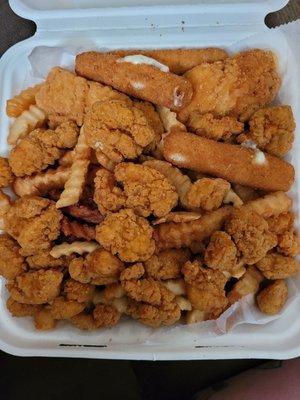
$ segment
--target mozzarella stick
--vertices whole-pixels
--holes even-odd
[[[154,236],[156,244],[156,252],[171,248],[176,248],[187,247],[196,241],[200,242],[211,235],[215,231],[221,229],[225,219],[229,216],[233,209],[231,206],[225,206],[215,211],[211,212],[196,220],[188,222],[180,223],[169,222],[161,224],[155,227]]]
[[[294,170],[293,166],[283,160],[273,156],[247,148],[241,146],[218,142],[181,131],[182,132],[171,132],[164,140],[164,147],[163,152],[165,159],[181,168],[185,168],[225,179],[230,182],[268,191],[288,191],[294,182]]]
[[[182,74],[196,66],[202,63],[207,62],[212,62],[219,61],[223,60],[228,57],[227,53],[224,49],[216,48],[202,48],[198,49],[170,49],[152,50],[148,50],[136,49],[115,51],[110,53],[122,57],[129,55],[139,54],[156,59],[158,61],[168,66],[171,72],[175,74]]]
[[[185,78],[168,72],[169,68],[153,59],[141,55],[135,56],[118,57],[118,55],[96,52],[86,52],[77,55],[75,65],[76,72],[81,76],[112,86],[112,87],[137,98],[149,101],[157,105],[161,105],[174,110],[178,110],[186,106],[191,100],[193,94],[191,83]]]

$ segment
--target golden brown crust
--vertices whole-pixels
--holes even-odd
[[[192,94],[191,84],[184,78],[171,73],[163,72],[159,69],[150,65],[144,64],[135,65],[129,62],[119,62],[120,56],[111,54],[95,52],[87,52],[76,55],[75,68],[77,74],[96,81],[104,83],[129,95],[138,98],[149,101],[155,104],[164,106],[173,109],[179,109],[190,102]],[[135,81],[144,87],[136,89]]]
[[[258,294],[256,300],[257,300],[257,304],[259,308],[262,312],[267,314],[272,315],[279,313],[286,302],[288,295],[288,288],[286,282],[283,280],[276,280],[271,283]]]
[[[299,270],[299,266],[296,260],[291,257],[287,257],[277,253],[269,253],[256,264],[256,266],[267,279],[284,279],[291,276],[295,275]]]
[[[0,157],[0,188],[9,186],[12,183],[13,179],[13,175],[7,159],[8,158]]]
[[[16,241],[7,234],[0,234],[0,275],[4,277],[9,280],[11,280],[15,278],[26,270],[26,266],[24,258],[20,253],[20,247]]]
[[[191,169],[200,172],[222,178],[230,182],[261,189],[268,191],[288,191],[294,181],[294,168],[288,163],[270,155],[266,154],[266,162],[262,165],[254,162],[255,151],[241,146],[218,142],[188,133],[182,132],[172,132],[164,140],[164,155],[167,160],[179,167]]]

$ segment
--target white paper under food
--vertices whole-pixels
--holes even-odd
[[[180,337],[180,343],[195,340],[199,335],[214,336],[222,334],[241,324],[263,325],[280,318],[287,310],[293,302],[300,298],[300,276],[288,280],[289,296],[288,301],[280,313],[274,316],[266,316],[256,307],[253,295],[248,295],[231,307],[216,320],[186,326],[178,325],[156,329],[149,328],[141,325],[134,321],[126,319],[111,330],[109,334],[111,343],[129,343],[133,344],[144,343],[151,345],[163,343],[176,343]],[[278,55],[279,67],[282,78],[282,86],[275,103],[288,104],[295,108],[297,102],[298,92],[294,91],[295,79],[298,75],[297,62],[300,66],[300,55],[296,64],[294,56],[280,31],[284,31],[289,35],[292,29],[294,40],[298,40],[295,31],[300,32],[300,23],[298,24],[290,24],[282,28],[251,36],[244,40],[233,43],[227,48],[232,53],[249,48],[259,48],[272,50]],[[28,57],[31,67],[26,73],[22,87],[26,87],[45,79],[50,69],[55,66],[59,66],[73,70],[75,57],[77,53],[88,50],[95,49],[95,44],[91,42],[91,46],[77,47],[52,47],[40,46],[35,48]],[[106,340],[107,336],[103,330],[96,333],[92,332],[81,332],[68,326],[64,323],[60,323],[56,329],[60,329],[60,340],[69,342],[74,339],[78,343],[88,337]],[[298,160],[294,155],[299,151],[300,145],[299,138],[296,134],[296,141],[293,151],[286,159],[296,165]],[[300,203],[296,183],[290,193],[294,200],[295,205]],[[26,330],[32,330],[31,321],[22,319],[17,321]],[[299,228],[299,210],[295,208],[297,219],[297,228]],[[17,92],[21,89],[19,83],[13,92]],[[51,332],[44,334],[51,338]],[[295,118],[299,121],[299,115],[295,114]],[[7,314],[7,318],[13,318]],[[295,48],[297,47],[294,41]]]

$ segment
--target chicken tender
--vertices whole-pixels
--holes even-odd
[[[58,117],[62,120],[70,120],[75,122],[80,126],[82,125],[85,108],[85,100],[89,88],[86,79],[79,77],[68,71],[58,67],[52,69],[48,75],[46,80],[40,88],[35,97],[37,106],[43,110],[49,117]]]
[[[16,301],[11,297],[9,297],[6,303],[6,306],[11,315],[15,317],[21,317],[32,316],[34,315],[36,311],[38,306],[34,305],[27,304],[23,304]]]
[[[217,179],[207,178],[203,178],[196,181],[191,187],[188,191],[186,195],[186,203],[192,208],[201,208],[207,211],[211,211],[219,208],[221,205],[225,197],[230,189],[230,184],[226,180],[218,178]]]
[[[96,239],[105,249],[110,251],[113,254],[117,254],[122,261],[128,262],[145,261],[154,253],[155,247],[155,243],[152,237],[153,233],[153,230],[149,223],[145,218],[135,215],[132,209],[124,209],[116,213],[107,215],[104,221],[96,227]]]
[[[94,285],[103,285],[111,283],[118,281],[120,274],[124,268],[124,264],[116,257],[111,254],[110,252],[103,249],[98,249],[90,253],[84,260],[82,257],[73,259],[70,263],[69,268],[69,272],[71,277],[75,280],[82,283],[90,283]]]
[[[209,243],[205,251],[204,260],[205,264],[209,267],[213,269],[217,269],[221,271],[226,271],[230,273],[234,273],[237,268],[237,249],[234,243],[229,235],[225,232],[219,231],[215,231],[210,238]]]
[[[155,133],[155,138],[153,142],[149,145],[151,149],[154,149],[156,146],[160,141],[164,132],[164,127],[161,119],[159,115],[155,110],[155,109],[152,104],[146,101],[134,101],[134,106],[139,109],[143,112],[150,126],[151,126]]]
[[[115,177],[113,173],[105,169],[101,169],[97,171],[95,179],[95,183],[94,200],[102,214],[106,214],[111,211],[111,212],[115,212],[121,209],[125,204],[125,195],[121,188],[117,187],[116,181]]]
[[[270,315],[274,315],[280,312],[286,302],[288,295],[288,288],[286,282],[283,280],[276,280],[270,284],[259,293],[256,298],[258,307],[262,312]]]
[[[10,185],[13,181],[13,175],[7,159],[8,158],[0,157],[0,188],[6,187]]]
[[[26,270],[26,265],[24,261],[24,257],[20,253],[20,248],[17,242],[8,235],[6,234],[0,234],[0,274],[8,280],[12,280],[22,273]]]
[[[92,298],[95,290],[95,286],[90,284],[83,283],[76,281],[73,279],[69,279],[65,282],[64,289],[64,293],[67,299],[68,300],[72,300],[76,301],[80,303],[85,303],[90,302]]]
[[[291,107],[289,106],[279,106],[277,107],[266,108],[256,111],[251,117],[249,123],[250,127],[249,132],[238,137],[238,141],[252,140],[259,148],[273,155],[280,157],[285,156],[292,147],[294,138],[295,123]]]
[[[19,177],[39,172],[54,164],[61,156],[63,154],[62,149],[73,148],[77,142],[78,132],[77,126],[73,123],[67,122],[57,128],[56,131],[50,130],[36,129],[23,139],[22,138],[12,150],[9,156],[9,164],[14,174]]]
[[[65,267],[68,265],[69,259],[66,257],[55,258],[50,255],[50,250],[48,249],[49,250],[44,250],[40,251],[33,255],[26,258],[26,262],[27,262],[31,269],[52,268],[56,268]]]
[[[227,295],[228,300],[230,305],[233,304],[240,299],[245,296],[252,293],[256,293],[259,289],[260,285],[264,278],[262,274],[254,267],[250,266],[242,277],[235,283],[233,287]]]
[[[79,302],[75,300],[65,299],[65,298],[61,296],[54,299],[51,305],[51,314],[54,319],[58,320],[69,319],[83,311],[86,305],[85,303]]]
[[[54,202],[50,200],[36,196],[25,196],[15,201],[7,213],[4,218],[4,224],[6,232],[16,239],[22,248],[21,251],[22,255],[29,256],[39,252],[50,248],[52,241],[58,237],[60,230],[60,221],[62,217],[62,213],[56,209]]]
[[[240,122],[234,117],[227,116],[223,117],[215,117],[212,113],[202,114],[196,110],[190,114],[187,122],[187,126],[190,131],[209,139],[227,141],[233,136],[243,132],[244,124]]]
[[[223,273],[217,270],[202,267],[198,261],[191,262],[189,261],[183,266],[182,271],[186,284],[187,297],[194,309],[210,312],[220,308],[224,309],[227,304],[227,300],[224,288],[225,287],[226,279]]]
[[[257,262],[256,266],[262,273],[267,279],[284,279],[294,275],[298,272],[299,268],[297,262],[294,258],[281,255],[277,253],[269,253],[263,258]]]
[[[120,162],[124,159],[133,159],[142,153],[143,149],[149,145],[155,138],[155,132],[142,111],[133,105],[129,106],[126,102],[117,100],[108,100],[110,101],[97,102],[90,108],[85,118],[84,123],[86,139],[89,146],[96,150],[100,150],[110,159],[116,162]]]
[[[48,303],[58,296],[63,276],[62,272],[55,270],[47,269],[49,270],[40,270],[32,272],[27,272],[17,276],[15,280],[7,284],[7,287],[13,300],[26,304],[39,304]]]
[[[165,177],[165,176],[155,169],[151,168],[147,166],[130,163],[120,163],[115,169],[115,178],[124,185],[124,193],[126,197],[126,207],[133,209],[139,216],[147,217],[152,214],[158,217],[168,214],[177,204],[178,200],[178,196],[175,189]]]
[[[236,209],[225,223],[225,229],[228,234],[231,235],[240,254],[243,260],[246,264],[253,265],[263,258],[267,253],[270,250],[277,245],[277,240],[276,235],[270,232],[269,230],[267,221],[262,217],[250,209],[244,208]]]
[[[148,260],[144,262],[145,269],[148,276],[153,278],[159,280],[175,279],[180,277],[181,269],[185,263],[189,260],[190,254],[189,250],[185,249],[170,249],[160,252],[159,254],[151,256]]]

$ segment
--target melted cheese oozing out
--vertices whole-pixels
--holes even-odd
[[[131,82],[132,87],[137,90],[140,90],[144,88],[144,84],[143,83],[138,81],[133,81],[135,82]]]
[[[183,162],[187,159],[181,154],[179,153],[175,153],[170,156],[170,157],[173,161],[178,162]]]
[[[118,63],[125,62],[135,64],[147,64],[155,67],[159,69],[163,72],[169,72],[169,67],[161,63],[156,60],[146,56],[138,54],[139,55],[132,55],[126,56],[117,60]]]
[[[265,165],[267,161],[264,152],[263,152],[257,148],[257,146],[252,140],[248,140],[241,144],[242,147],[249,148],[255,151],[255,153],[253,159],[253,163],[259,165]]]

